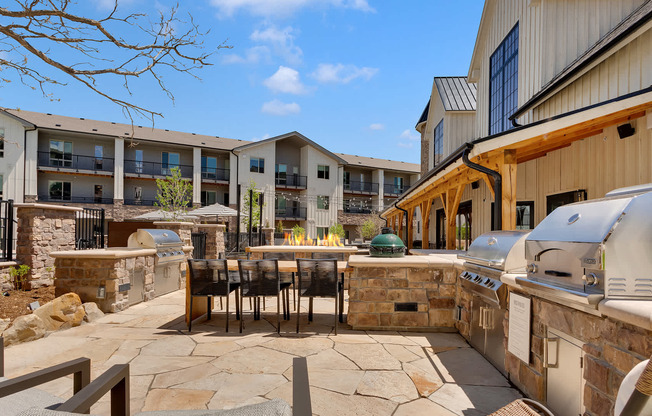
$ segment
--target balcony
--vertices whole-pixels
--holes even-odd
[[[378,194],[379,187],[379,183],[356,181],[351,181],[344,184],[344,193],[370,194]]]
[[[282,188],[303,189],[307,188],[307,176],[303,176],[296,174],[291,174],[284,176],[282,176],[277,173],[276,176],[276,188]]]
[[[230,178],[230,169],[215,168],[203,167],[201,173],[202,181],[209,182],[225,181],[228,182]]]
[[[37,156],[38,158],[38,167],[56,171],[81,172],[111,174],[114,170],[114,158],[88,156],[73,154],[64,154],[57,152],[39,151]]]
[[[90,196],[86,197],[74,196],[54,197],[50,197],[49,195],[39,195],[37,200],[44,202],[54,202],[62,204],[74,203],[87,204],[113,204],[113,198],[96,197]]]
[[[134,199],[124,199],[123,203],[124,205],[137,206],[157,206],[157,202],[156,200]],[[189,202],[187,206],[191,207],[193,206],[192,202]]]
[[[410,188],[410,185],[405,185],[407,184],[402,185],[386,184],[384,184],[384,196],[396,196],[400,195],[406,191]]]
[[[193,174],[193,165],[176,165],[153,162],[130,160],[125,160],[124,163],[125,174],[137,177],[147,177],[151,178],[156,177],[164,177],[172,175],[172,169],[176,167],[180,169],[182,178],[191,179]]]
[[[343,211],[344,213],[357,214],[370,214],[372,213],[372,209],[367,207],[363,207],[351,205],[346,202],[348,201],[344,201],[343,207]]]
[[[288,207],[284,209],[276,209],[275,215],[276,219],[295,220],[306,220],[307,216],[307,208],[303,207]]]

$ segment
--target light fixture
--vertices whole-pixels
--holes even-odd
[[[630,124],[632,123],[627,123],[617,127],[618,134],[621,140],[622,139],[632,136],[635,132],[635,128]]]

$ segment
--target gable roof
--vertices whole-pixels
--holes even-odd
[[[652,19],[652,0],[648,0],[634,11],[617,25],[604,35],[593,45],[556,75],[534,95],[525,103],[519,108],[515,112],[509,119],[512,120],[517,118],[524,113],[542,102],[546,98],[565,86],[586,69],[590,69],[590,65],[611,49],[615,47],[629,35]]]
[[[430,97],[418,121],[416,125],[418,126],[420,124],[427,121],[428,117],[430,101],[431,98]]]
[[[337,153],[337,155],[344,159],[347,165],[354,166],[365,167],[389,170],[401,171],[413,173],[420,173],[420,165],[412,163],[367,157],[355,155],[350,155],[341,153]]]
[[[434,81],[443,104],[445,111],[476,111],[477,87],[475,83],[468,83],[466,77],[462,76],[454,77],[435,77]]]
[[[326,149],[320,145],[301,134],[295,131],[285,134],[254,142],[249,142],[243,145],[235,147],[233,150],[235,151],[239,151],[258,146],[259,145],[277,141],[290,138],[297,138],[314,147],[330,157],[338,161],[338,163],[344,164],[347,162],[338,156],[334,153]]]
[[[70,132],[83,133],[113,137],[131,138],[133,128],[133,139],[138,140],[152,141],[180,145],[184,145],[214,149],[229,150],[249,142],[247,141],[175,131],[135,125],[94,120],[27,111],[18,109],[0,109],[0,113],[3,113],[12,118],[17,118],[38,128]]]

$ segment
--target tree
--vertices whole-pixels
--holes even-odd
[[[295,225],[294,225],[292,229],[292,233],[293,237],[298,238],[305,237],[305,229],[299,225],[297,224]]]
[[[329,234],[332,234],[336,235],[342,239],[346,237],[346,233],[342,225],[338,223],[333,225],[329,228]]]
[[[258,227],[261,222],[259,199],[261,194],[261,192],[256,189],[256,183],[250,177],[250,181],[245,193],[243,200],[243,214],[242,221],[246,229],[249,227],[249,214],[250,208],[252,211],[252,227]],[[253,201],[251,200],[250,195],[253,196]]]
[[[179,221],[183,216],[187,214],[187,209],[192,199],[192,191],[193,187],[190,181],[182,178],[180,169],[176,167],[169,170],[173,174],[164,179],[156,179],[157,188],[156,205],[160,207],[163,212],[168,213],[167,218],[170,221]]]
[[[369,215],[365,220],[362,225],[357,228],[359,235],[364,239],[371,239],[380,233],[381,228],[384,224],[383,220],[381,220],[378,216],[374,215]]]
[[[123,108],[126,115],[133,121],[132,112],[152,119],[163,114],[137,105],[128,98],[119,98],[112,86],[102,84],[112,76],[120,78],[127,95],[131,96],[129,81],[147,76],[173,101],[174,96],[164,83],[163,76],[166,70],[193,75],[194,70],[210,65],[208,58],[221,48],[231,48],[223,43],[211,51],[205,53],[203,43],[206,32],[201,32],[190,15],[187,22],[177,16],[178,6],[166,13],[160,12],[155,21],[149,21],[146,15],[137,13],[124,15],[118,14],[118,0],[114,4],[113,10],[103,17],[96,19],[82,15],[82,8],[74,0],[15,0],[12,7],[0,6],[0,71],[13,70],[22,83],[34,89],[39,88],[46,97],[51,95],[46,92],[47,85],[67,85],[62,79],[69,77]],[[1,83],[11,82],[11,78],[6,75],[0,78]]]

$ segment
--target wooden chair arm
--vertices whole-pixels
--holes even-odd
[[[113,366],[56,409],[58,411],[64,411],[74,413],[88,413],[92,405],[94,404],[108,392],[111,391],[111,416],[130,416],[129,371],[129,364],[119,364]]]
[[[0,382],[0,398],[64,377],[73,374],[73,391],[75,394],[80,391],[90,383],[91,367],[91,360],[87,358],[83,357],[40,370],[21,376]]]

